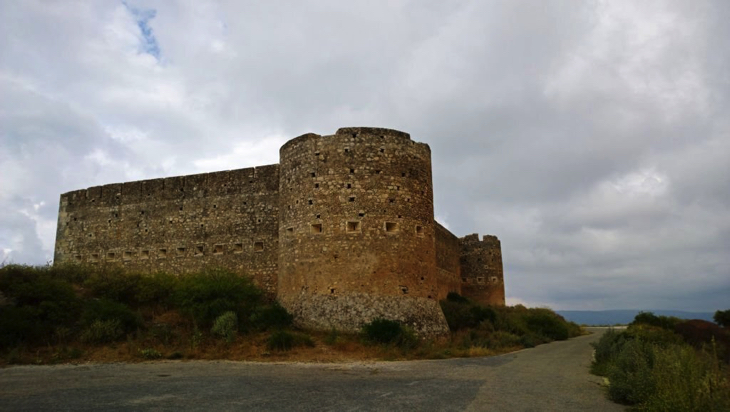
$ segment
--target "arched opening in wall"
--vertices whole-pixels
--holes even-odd
[[[310,229],[312,234],[320,234],[323,232],[323,228],[321,223],[313,223],[315,224],[311,224],[311,229]]]
[[[416,229],[415,231],[417,236],[419,237],[423,237],[424,235],[423,231],[423,227],[419,225],[416,225]]]
[[[399,230],[399,224],[396,222],[385,222],[384,227],[386,233],[397,233]]]
[[[158,259],[163,259],[167,258],[167,249],[165,248],[160,248],[158,251],[158,256],[157,254]]]
[[[255,241],[253,245],[254,252],[263,252],[264,250],[264,243],[261,241]]]
[[[235,243],[234,245],[233,252],[234,254],[238,254],[243,252],[243,243]]]
[[[346,224],[346,232],[351,233],[360,232],[361,230],[361,223],[358,221],[347,221]]]

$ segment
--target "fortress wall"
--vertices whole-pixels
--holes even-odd
[[[55,263],[71,262],[94,265],[120,265],[131,270],[182,273],[200,270],[207,267],[220,267],[252,275],[257,283],[272,297],[276,295],[278,254],[278,201],[279,165],[252,168],[106,185],[61,194],[55,255]]]
[[[459,238],[452,233],[438,222],[434,222],[435,230],[436,254],[436,262],[438,277],[438,290],[437,295],[439,300],[445,299],[449,292],[454,292],[461,293],[461,265],[460,263],[461,249]]]
[[[281,148],[280,213],[279,299],[303,326],[326,329],[334,325],[341,329],[354,330],[376,317],[385,317],[406,322],[423,334],[443,333],[448,329],[437,302],[438,286],[436,275],[430,147],[410,140],[409,134],[387,129],[363,128],[344,128],[329,136],[307,134],[291,140]]]
[[[505,299],[502,258],[501,251],[501,244],[496,236],[485,235],[480,242],[478,234],[471,234],[460,239],[461,247],[461,275],[464,280],[462,284],[462,295],[483,304],[490,305],[505,305]]]

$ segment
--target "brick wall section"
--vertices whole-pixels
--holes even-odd
[[[445,331],[446,325],[437,303],[438,291],[436,272],[430,149],[428,145],[412,141],[408,134],[394,130],[370,128],[344,128],[329,136],[307,134],[287,142],[280,150],[281,177],[280,196],[281,201],[280,222],[279,299],[304,326],[329,327],[325,322],[333,322],[343,329],[356,330],[361,324],[379,316],[402,320],[424,333],[431,327]]]
[[[461,258],[462,295],[485,305],[505,305],[505,300],[501,244],[496,236],[485,235],[480,242],[478,234],[471,234],[460,239],[462,253]]]
[[[449,292],[454,292],[461,293],[461,264],[460,264],[461,250],[460,239],[436,221],[435,223],[436,260],[438,279],[438,290],[437,295],[439,300],[445,299]]]
[[[255,281],[272,297],[276,296],[278,253],[278,209],[279,165],[261,167],[107,185],[61,194],[54,262],[72,262],[93,265],[120,265],[134,271],[168,271],[174,273],[184,273],[210,267],[224,267],[239,273],[252,275]]]

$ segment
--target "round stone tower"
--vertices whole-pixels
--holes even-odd
[[[329,136],[306,134],[288,141],[280,148],[279,266],[278,289],[279,301],[294,315],[298,325],[321,329],[357,330],[365,323],[379,317],[402,321],[422,335],[444,334],[448,328],[437,301],[433,201],[430,150],[428,145],[412,141],[407,133],[380,128],[343,128]]]

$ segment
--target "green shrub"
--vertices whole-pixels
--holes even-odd
[[[158,305],[163,307],[167,307],[171,304],[171,300],[178,278],[174,275],[163,272],[158,272],[152,274],[139,277],[134,298],[136,303],[144,305]]]
[[[162,358],[162,354],[158,351],[152,348],[146,348],[139,351],[141,357],[145,359],[151,360],[158,359]]]
[[[492,322],[496,321],[496,313],[492,308],[474,304],[464,299],[465,300],[449,299],[440,301],[440,304],[450,330],[455,331],[464,329],[477,327],[481,322],[486,320]]]
[[[255,308],[261,303],[262,293],[252,282],[250,278],[237,275],[231,272],[223,270],[210,270],[204,272],[183,276],[179,278],[174,298],[176,304],[183,312],[192,316],[195,321],[201,324],[210,326],[216,318],[229,311],[235,312],[240,320],[249,319]]]
[[[654,352],[651,344],[641,340],[634,339],[627,342],[612,364],[608,368],[608,377],[610,382],[609,391],[609,397],[615,401],[627,404],[637,404],[646,401],[655,389],[655,383],[652,376],[652,370],[654,363]]]
[[[48,267],[35,267],[16,265],[7,265],[0,268],[0,290],[10,304],[0,307],[0,347],[7,347],[22,343],[33,344],[43,342],[49,342],[55,329],[62,326],[72,328],[77,318],[81,308],[81,302],[77,297],[70,283],[50,277]]]
[[[730,328],[730,309],[723,311],[719,310],[714,313],[713,319],[717,324],[726,328]]]
[[[551,340],[564,340],[569,339],[570,335],[567,323],[563,318],[548,309],[532,309],[525,315],[525,321],[530,332],[544,336]]]
[[[668,330],[674,330],[676,325],[683,321],[680,319],[675,317],[661,316],[654,315],[652,312],[639,312],[635,317],[634,321],[629,325],[648,325],[657,327]]]
[[[235,312],[229,311],[217,317],[210,332],[225,339],[229,343],[235,341],[238,329],[238,318]]]
[[[413,331],[396,321],[381,318],[376,318],[371,322],[364,324],[361,331],[366,341],[382,344],[393,344],[405,349],[415,347],[418,341]]]
[[[447,301],[451,302],[467,304],[471,301],[468,299],[455,292],[448,292],[446,299]]]
[[[314,342],[308,335],[300,334],[282,330],[278,330],[271,334],[267,342],[267,346],[269,350],[287,351],[299,346],[305,346],[314,347]]]
[[[139,292],[139,288],[140,282],[143,277],[140,273],[126,273],[120,268],[105,268],[89,276],[84,283],[84,286],[93,297],[106,299],[132,306],[138,305],[137,296]]]
[[[522,341],[520,337],[512,333],[505,331],[495,331],[484,338],[481,345],[490,349],[496,349],[513,348],[518,347],[522,345]]]
[[[290,326],[293,321],[293,316],[283,307],[277,302],[256,308],[251,317],[251,322],[252,326],[260,330],[266,330],[272,328],[284,328]]]
[[[120,340],[124,335],[124,330],[119,319],[100,319],[92,322],[88,327],[84,329],[80,337],[82,341],[87,343],[98,344],[112,342]]]
[[[135,330],[142,326],[142,321],[140,316],[135,312],[130,309],[127,305],[106,299],[95,299],[87,302],[81,319],[83,325],[89,326],[98,321],[118,321],[120,327],[123,333],[127,333]]]

